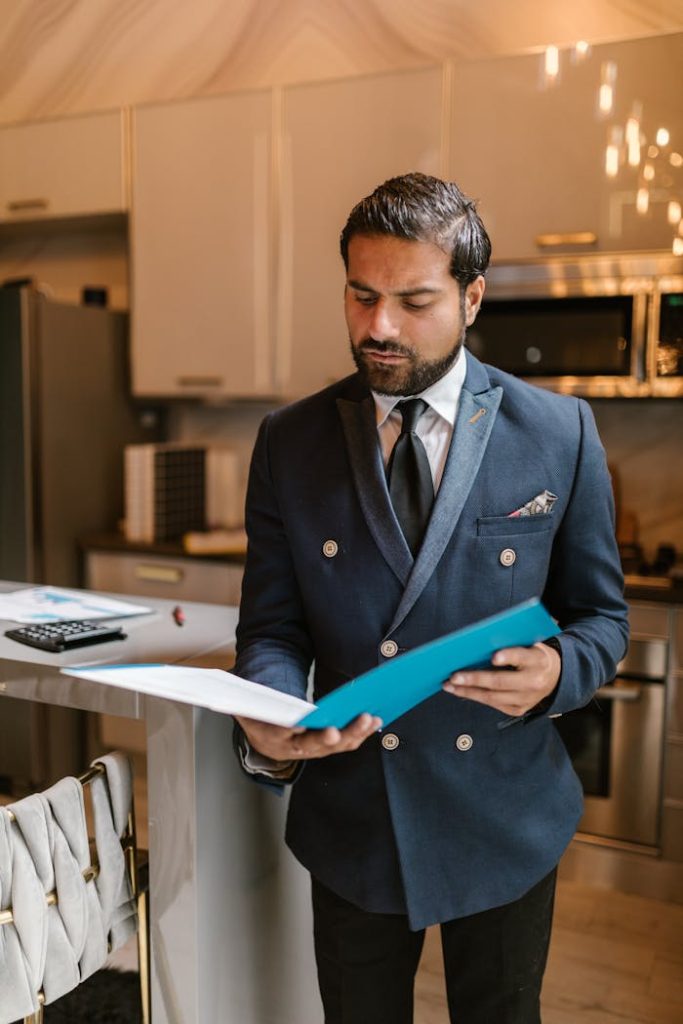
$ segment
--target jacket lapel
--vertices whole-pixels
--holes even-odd
[[[476,477],[490,437],[503,392],[501,387],[491,387],[484,367],[468,353],[468,372],[461,394],[454,430],[442,478],[423,543],[416,559],[402,598],[388,633],[396,629],[408,614],[431,577],[457,524]]]
[[[408,581],[413,564],[413,558],[394,512],[388,490],[376,423],[375,405],[371,394],[366,392],[362,400],[337,399],[337,406],[341,419],[357,495],[370,532],[381,553],[404,587]]]
[[[467,352],[467,375],[461,394],[454,431],[441,482],[425,537],[417,559],[413,558],[395,514],[388,490],[377,430],[375,407],[372,395],[365,390],[336,400],[358,499],[372,537],[387,563],[405,588],[388,634],[404,620],[427,584],[451,537],[474,482],[487,446],[503,393],[501,387],[492,387],[484,366]],[[357,378],[351,380],[357,386]]]

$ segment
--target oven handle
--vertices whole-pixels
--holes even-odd
[[[640,699],[643,688],[641,684],[631,684],[617,687],[611,685],[603,686],[596,691],[595,696],[596,698],[613,701],[634,702]]]

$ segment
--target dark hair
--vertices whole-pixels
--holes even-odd
[[[389,235],[404,239],[433,242],[451,256],[450,274],[464,286],[486,272],[491,254],[490,239],[476,210],[474,201],[463,194],[456,184],[417,172],[387,180],[354,207],[340,236],[340,251],[348,270],[348,245],[354,235]]]

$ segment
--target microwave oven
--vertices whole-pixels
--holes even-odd
[[[487,276],[486,292],[478,317],[467,333],[467,345],[479,359],[536,383],[562,392],[597,397],[683,397],[683,259],[664,253],[632,253],[548,258],[492,265]]]

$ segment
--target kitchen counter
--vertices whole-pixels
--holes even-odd
[[[670,577],[654,577],[625,575],[625,598],[630,601],[639,601],[660,602],[683,606],[683,579],[677,579]]]
[[[246,547],[241,547],[233,551],[217,553],[203,553],[199,554],[186,551],[181,540],[160,542],[161,541],[137,542],[129,541],[122,534],[116,533],[91,534],[80,539],[80,546],[85,551],[102,551],[137,554],[146,554],[177,558],[186,557],[204,561],[214,561],[243,564],[246,556]]]
[[[122,534],[113,533],[92,534],[81,540],[81,547],[86,552],[105,552],[134,555],[149,555],[175,559],[184,558],[201,563],[218,563],[242,566],[246,557],[246,549],[220,553],[191,553],[185,550],[181,541],[167,542],[130,542]],[[635,575],[626,574],[625,579],[625,598],[630,601],[651,601],[683,605],[683,578]]]
[[[204,1024],[213,1020],[231,1024],[320,1024],[322,1017],[313,958],[308,877],[288,852],[283,841],[286,802],[242,776],[231,749],[232,719],[206,710],[59,674],[66,665],[143,661],[191,664],[228,664],[232,657],[238,609],[185,601],[185,625],[179,629],[172,616],[172,600],[128,598],[151,607],[152,614],[119,620],[129,638],[58,655],[47,654],[3,637],[12,624],[0,621],[0,696],[83,709],[145,720],[147,742],[153,1024]],[[18,584],[0,583],[0,590],[18,589]]]

